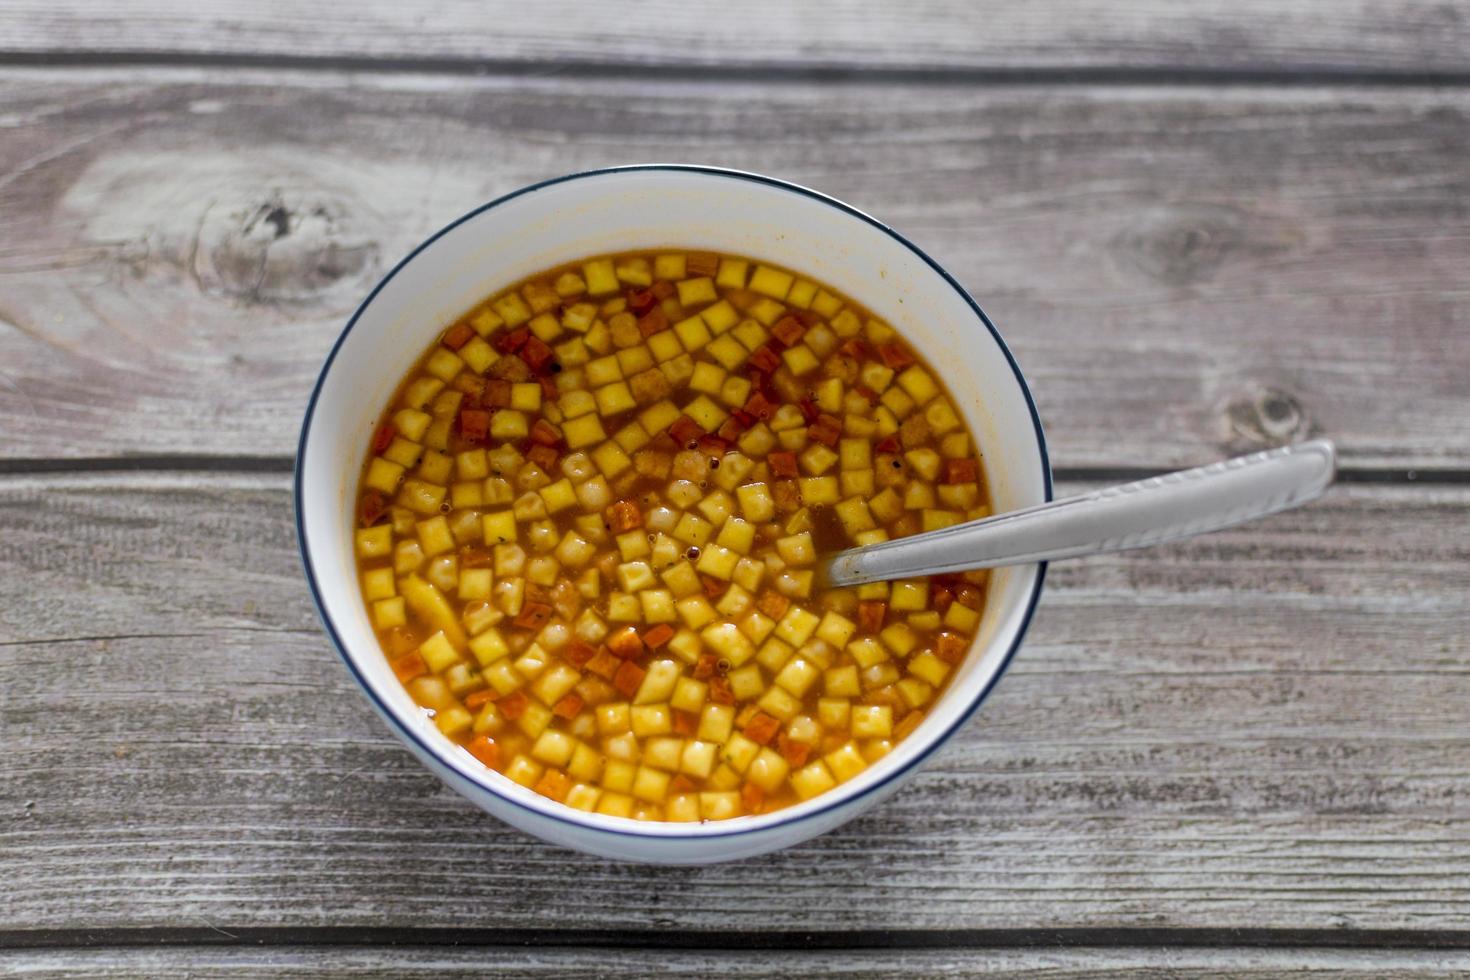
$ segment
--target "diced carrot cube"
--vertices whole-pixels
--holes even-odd
[[[816,422],[808,426],[808,434],[811,438],[828,446],[832,447],[836,445],[841,434],[842,424],[840,420],[828,414],[820,414]]]
[[[617,657],[604,647],[598,651],[585,665],[587,670],[601,677],[605,680],[610,680],[624,661]]]
[[[916,710],[910,710],[893,730],[893,740],[900,740],[906,737],[924,720],[923,712]]]
[[[659,649],[668,643],[676,633],[673,627],[666,623],[662,623],[653,627],[644,633],[642,637],[643,641],[649,649]]]
[[[580,668],[586,666],[597,655],[597,649],[582,641],[574,639],[565,645],[559,652],[560,656],[574,666]]]
[[[549,473],[553,471],[559,458],[557,450],[549,446],[537,444],[530,447],[526,453],[527,458],[543,471]]]
[[[900,451],[900,443],[897,437],[891,435],[878,442],[874,447],[876,452],[882,454],[894,454]]]
[[[705,653],[700,655],[692,671],[693,678],[697,680],[707,680],[715,674],[718,658],[714,653]]]
[[[428,667],[422,656],[418,652],[413,652],[392,661],[391,666],[400,682],[404,683],[417,677],[428,673]]]
[[[570,779],[560,770],[548,769],[534,787],[535,791],[559,802],[564,801],[572,785]]]
[[[554,350],[537,337],[533,336],[527,339],[519,352],[519,356],[524,360],[533,371],[540,373],[551,363],[554,357]]]
[[[484,389],[479,399],[482,405],[491,408],[505,408],[511,406],[512,396],[512,384],[508,381],[496,379],[491,379],[486,381]]]
[[[778,732],[780,728],[779,720],[763,712],[759,712],[744,726],[743,733],[746,737],[759,744],[766,745]]]
[[[529,437],[532,442],[540,445],[554,448],[560,446],[562,439],[561,433],[550,423],[544,419],[538,418],[532,426],[529,432]]]
[[[977,482],[978,470],[976,459],[951,459],[946,462],[945,484],[960,484]]]
[[[764,802],[764,792],[759,786],[753,783],[747,782],[743,787],[741,793],[741,801],[749,814],[758,814],[762,809]]]
[[[546,375],[542,375],[538,380],[543,392],[543,399],[546,401],[553,401],[559,396],[559,392],[552,378]],[[551,374],[558,373],[561,369],[559,363],[553,362],[550,367]]]
[[[723,458],[728,448],[726,440],[717,435],[705,435],[698,438],[699,450],[716,459]]]
[[[735,442],[740,436],[744,430],[754,423],[754,418],[740,410],[735,410],[730,417],[723,422],[717,432],[717,436],[726,444]]]
[[[624,499],[609,505],[604,512],[604,518],[609,530],[616,534],[621,534],[643,526],[643,516],[639,506],[635,501]]]
[[[757,609],[772,620],[780,620],[788,611],[791,601],[786,597],[778,593],[768,591],[760,596],[757,601]]]
[[[474,330],[467,324],[462,322],[454,325],[445,332],[441,339],[441,343],[450,350],[457,351],[465,345],[474,335]]]
[[[476,759],[488,768],[498,768],[500,764],[500,748],[494,740],[484,735],[479,735],[465,743],[465,747]]]
[[[528,602],[523,605],[520,613],[513,621],[514,625],[520,628],[535,630],[541,629],[549,620],[553,612],[552,607],[546,603],[538,602]]]
[[[641,335],[646,338],[662,332],[669,327],[670,322],[668,317],[661,308],[655,307],[638,317],[637,325]]]
[[[523,326],[507,332],[496,339],[494,346],[503,353],[513,353],[521,349],[531,336],[529,329]]]
[[[795,316],[787,315],[779,319],[770,330],[772,334],[784,347],[790,347],[798,343],[805,332],[806,328]]]
[[[782,451],[768,454],[767,459],[773,477],[785,479],[796,478],[799,472],[795,453]]]
[[[866,633],[876,634],[882,630],[887,610],[887,602],[872,600],[864,600],[858,602],[857,611],[858,627]]]
[[[816,422],[820,414],[820,410],[814,400],[809,397],[803,397],[798,402],[798,406],[808,424]]]
[[[517,720],[524,712],[529,704],[529,700],[523,691],[517,691],[497,701],[497,709],[508,720]]]
[[[672,717],[671,723],[674,734],[685,736],[693,736],[698,730],[698,716],[692,713],[675,709],[671,711]]]
[[[791,740],[783,732],[778,739],[778,751],[793,769],[803,766],[806,762],[811,748],[808,744]]]
[[[670,782],[671,789],[677,792],[686,793],[693,791],[696,787],[692,780],[684,774],[680,773],[675,775]]]
[[[700,576],[705,595],[709,598],[713,599],[723,595],[728,588],[730,583],[707,575]]]
[[[756,391],[750,395],[742,409],[759,421],[769,419],[776,407],[762,392]]]
[[[636,693],[647,672],[631,660],[624,660],[611,680],[614,686],[624,697],[631,698]]]
[[[682,448],[705,434],[704,429],[688,415],[682,415],[667,429],[670,435]]]
[[[963,658],[969,642],[963,637],[951,632],[940,632],[936,639],[936,652],[939,657],[950,664],[956,664]]]
[[[553,713],[557,716],[567,720],[574,719],[584,706],[584,702],[581,697],[573,693],[565,696],[558,701],[553,709]]]
[[[753,353],[749,361],[752,367],[767,374],[773,374],[781,365],[781,359],[778,353],[768,344],[762,346]]]
[[[658,304],[658,298],[650,288],[637,288],[627,293],[627,300],[628,308],[636,315],[641,317]]]
[[[982,590],[968,583],[960,586],[956,591],[956,599],[961,605],[974,610],[978,610],[982,607],[984,598]]]
[[[478,409],[463,408],[458,415],[460,434],[466,440],[472,442],[484,442],[488,437],[491,415],[489,411]]]
[[[374,489],[366,492],[363,496],[360,506],[360,516],[363,526],[368,527],[377,523],[387,511],[387,503],[382,493]]]
[[[495,700],[498,693],[492,688],[484,688],[466,695],[463,699],[464,706],[469,710],[474,711]]]
[[[771,487],[772,496],[779,512],[793,512],[799,509],[801,505],[800,490],[795,480],[788,479],[774,481]]]
[[[372,444],[372,452],[377,453],[383,453],[390,447],[396,435],[395,427],[390,423],[384,423],[376,430]]]
[[[878,355],[886,366],[894,370],[900,370],[915,363],[913,357],[899,344],[895,342],[890,342],[878,345]]]
[[[614,655],[625,660],[638,656],[644,652],[644,644],[636,629],[629,625],[617,631],[607,638],[606,645],[610,652]]]
[[[732,705],[736,702],[728,680],[722,675],[717,674],[709,678],[709,699],[716,704]]]
[[[686,274],[691,277],[714,276],[718,270],[720,258],[716,253],[708,252],[689,252],[686,257]]]

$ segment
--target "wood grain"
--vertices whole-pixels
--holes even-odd
[[[319,361],[357,301],[399,256],[452,217],[489,198],[555,173],[648,159],[694,160],[779,174],[846,198],[894,224],[955,271],[995,317],[1033,382],[1058,466],[1178,466],[1321,432],[1337,438],[1348,466],[1453,467],[1470,464],[1469,307],[1464,269],[1470,266],[1470,93],[1459,91],[1291,91],[867,85],[669,83],[122,71],[0,74],[0,225],[0,423],[7,433],[0,458],[189,454],[288,456]]]
[[[721,867],[654,869],[585,858],[536,842],[482,815],[427,774],[373,717],[316,627],[296,560],[285,475],[144,475],[0,480],[0,691],[0,863],[8,870],[0,916],[7,929],[315,927],[698,930],[715,935],[758,931],[1029,928],[1463,929],[1470,907],[1470,736],[1462,722],[1470,688],[1470,648],[1465,635],[1470,549],[1462,532],[1470,487],[1343,486],[1306,510],[1171,547],[1055,565],[1028,644],[977,720],[893,801],[842,829],[788,852]]]
[[[1323,0],[1207,0],[1186,4],[1157,0],[1056,0],[1043,4],[933,0],[896,6],[877,0],[790,4],[767,0],[735,4],[665,0],[625,5],[612,20],[573,0],[529,4],[448,0],[427,10],[384,0],[360,0],[349,8],[323,1],[247,4],[232,0],[150,0],[103,8],[76,0],[10,0],[0,13],[0,42],[8,53],[131,53],[146,57],[251,56],[273,59],[360,59],[382,63],[521,63],[553,70],[582,64],[851,70],[1138,69],[1201,70],[1463,72],[1470,68],[1470,24],[1454,4],[1429,0],[1358,0],[1350,5]]]
[[[585,950],[409,949],[366,949],[323,947],[280,948],[39,950],[0,954],[0,965],[8,975],[33,979],[75,976],[187,976],[197,979],[288,975],[303,980],[334,977],[421,977],[493,976],[577,980],[613,976],[772,978],[799,975],[844,978],[883,978],[901,975],[934,978],[1042,978],[1046,980],[1086,980],[1104,975],[1126,976],[1138,980],[1181,980],[1227,976],[1242,978],[1310,977],[1314,980],[1361,978],[1388,980],[1445,976],[1470,970],[1470,956],[1457,952],[1223,949],[1219,950],[1091,949],[1061,950],[941,950],[816,952],[743,950],[718,952]]]

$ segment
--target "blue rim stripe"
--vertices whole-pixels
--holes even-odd
[[[577,172],[535,183],[495,199],[461,216],[418,245],[389,271],[356,310],[328,354],[309,399],[298,443],[293,495],[298,543],[305,574],[317,615],[349,673],[401,740],[428,753],[455,773],[513,806],[581,830],[653,840],[679,841],[729,838],[761,833],[781,827],[803,823],[871,795],[922,764],[974,716],[1007,669],[1029,629],[1043,586],[1048,563],[1039,563],[1036,581],[1015,638],[994,674],[959,718],[911,761],[862,792],[787,821],[762,826],[685,836],[597,827],[512,798],[472,774],[463,771],[399,721],[395,714],[379,699],[355,665],[325,608],[313,568],[304,528],[302,462],[319,395],[336,356],[360,317],[398,272],[427,247],[462,224],[513,199],[563,182],[626,172],[663,171],[702,174],[763,184],[809,197],[859,219],[890,236],[923,261],[964,299],[988,330],[1010,366],[1023,395],[1032,420],[1041,457],[1044,500],[1053,500],[1053,483],[1046,438],[1031,391],[1015,359],[996,327],[964,287],[917,245],[881,221],[841,201],[807,187],[755,173],[699,165],[677,164],[640,164]]]

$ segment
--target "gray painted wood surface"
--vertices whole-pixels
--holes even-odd
[[[578,2],[503,6],[142,1],[121,6],[15,0],[0,7],[0,869],[0,971],[22,975],[635,975],[1444,976],[1470,970],[1470,640],[1470,384],[1470,16],[1435,0],[978,3],[636,4],[609,27]],[[786,853],[714,868],[654,869],[583,858],[509,831],[439,785],[394,742],[355,691],[313,619],[291,535],[288,469],[301,410],[322,354],[369,285],[426,234],[483,200],[558,172],[656,158],[770,171],[840,196],[891,222],[958,274],[997,320],[1032,380],[1063,477],[1127,476],[1323,433],[1339,441],[1349,482],[1309,510],[1169,548],[1056,565],[1028,644],[977,719],[901,795],[853,824]]]
[[[1336,437],[1347,465],[1434,468],[1470,463],[1470,291],[1470,115],[1467,92],[1212,89],[766,84],[419,78],[146,71],[3,73],[4,116],[0,322],[0,457],[112,457],[138,453],[290,456],[307,391],[331,342],[371,284],[421,239],[470,207],[527,183],[570,170],[646,160],[689,160],[778,173],[842,197],[888,221],[952,268],[988,308],[1031,378],[1058,466],[1180,466],[1317,433]]]
[[[1074,928],[1464,929],[1470,874],[1470,735],[1462,721],[1470,695],[1470,649],[1464,634],[1467,542],[1461,531],[1470,488],[1344,486],[1313,508],[1189,543],[1056,565],[1028,644],[977,719],[894,801],[820,840],[777,855],[710,869],[651,869],[586,858],[536,842],[482,815],[427,774],[373,717],[316,627],[298,572],[285,476],[105,476],[11,478],[0,483],[0,518],[12,546],[1,552],[0,797],[11,810],[0,831],[10,882],[0,906],[9,929],[332,926],[735,931]]]
[[[10,0],[0,11],[0,52],[9,53],[193,58],[355,59],[382,64],[519,64],[553,71],[584,64],[778,69],[941,70],[1131,69],[1364,72],[1464,72],[1470,68],[1470,24],[1457,4],[1440,0],[1200,0],[1184,4],[1163,0],[1049,0],[1043,3],[949,0],[896,4],[873,0],[808,3],[657,0],[600,9],[575,0],[529,3],[449,0],[426,7],[383,0],[358,0],[348,13],[328,0],[250,4],[232,0],[144,0],[110,8],[75,0]]]

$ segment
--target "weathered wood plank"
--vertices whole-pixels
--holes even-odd
[[[1038,5],[934,0],[897,6],[874,0],[791,5],[772,0],[735,4],[665,0],[627,5],[612,23],[575,2],[520,4],[453,0],[435,5],[432,13],[386,0],[364,0],[347,8],[320,0],[289,4],[247,4],[234,0],[148,0],[113,9],[71,0],[10,0],[0,14],[0,37],[7,52],[120,52],[141,54],[373,59],[391,62],[514,62],[548,66],[622,64],[694,67],[900,69],[1127,68],[1285,70],[1465,71],[1470,65],[1470,26],[1452,5],[1430,0],[1361,0],[1348,6],[1328,0],[1172,3],[1167,0],[1068,0]]]
[[[994,315],[1032,378],[1060,466],[1181,465],[1321,431],[1337,438],[1350,464],[1453,467],[1470,463],[1469,311],[1464,270],[1470,266],[1470,93],[1459,91],[1293,91],[774,85],[334,77],[233,73],[225,80],[179,72],[1,74],[0,287],[0,456],[14,458],[191,452],[290,455],[306,394],[331,339],[376,278],[423,236],[480,201],[558,172],[647,159],[697,160],[784,175],[839,195],[892,222],[956,271]]]
[[[893,801],[844,829],[786,853],[726,866],[654,870],[584,858],[535,842],[482,815],[426,774],[376,721],[317,630],[296,562],[285,476],[142,476],[0,480],[0,691],[0,864],[8,870],[0,910],[6,928],[337,926],[757,930],[1127,927],[1463,929],[1470,906],[1470,736],[1463,723],[1470,684],[1464,520],[1470,488],[1343,486],[1309,509],[1177,546],[1056,565],[1029,643],[978,719]]]
[[[493,976],[572,979],[615,976],[771,978],[801,975],[843,978],[881,978],[899,975],[933,978],[1014,977],[1066,980],[1122,975],[1140,980],[1230,977],[1249,978],[1311,977],[1315,980],[1361,977],[1388,980],[1446,976],[1470,970],[1470,955],[1460,952],[1223,949],[1217,950],[1128,949],[917,950],[812,952],[751,950],[714,952],[534,949],[522,951],[501,949],[280,947],[273,948],[107,949],[0,953],[0,964],[9,976],[32,978],[86,976],[188,976],[192,978],[282,976],[300,978]]]

